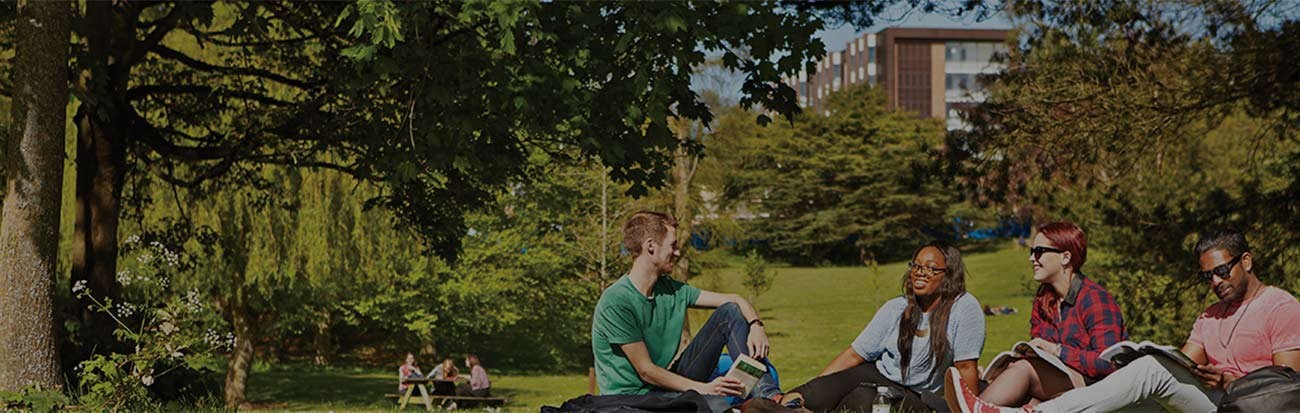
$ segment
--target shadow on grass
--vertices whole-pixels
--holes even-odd
[[[396,372],[388,373],[376,368],[356,367],[321,367],[306,365],[286,364],[277,366],[267,371],[254,372],[249,376],[248,397],[254,409],[287,410],[293,411],[310,410],[360,410],[373,411],[392,410],[396,405],[396,400],[384,396],[399,393],[397,387]],[[550,395],[545,390],[494,386],[491,391],[492,397],[503,397],[509,400],[505,407],[511,411],[529,407],[524,401],[538,399]],[[411,403],[419,404],[418,389]]]
[[[393,402],[384,398],[384,394],[397,393],[396,372],[390,376],[374,371],[357,371],[360,369],[274,369],[270,371],[252,373],[249,378],[248,389],[249,400],[255,405],[293,410],[318,408],[323,405],[344,406],[354,408],[391,409]]]

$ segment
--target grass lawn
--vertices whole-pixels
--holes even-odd
[[[779,268],[774,288],[756,300],[767,325],[772,344],[772,359],[779,372],[783,388],[791,388],[813,377],[863,329],[880,304],[900,294],[905,261],[882,265],[875,270],[859,267],[804,268],[798,267]],[[260,407],[276,410],[350,411],[391,409],[392,403],[382,398],[383,393],[396,393],[394,369],[310,369],[290,366],[251,374],[248,395]],[[969,253],[966,257],[968,290],[978,298],[981,304],[1013,306],[1021,312],[1013,315],[987,317],[987,338],[981,361],[986,362],[1018,340],[1028,339],[1029,312],[1032,295],[1027,251],[1008,242],[1003,248],[989,252]],[[510,399],[506,411],[536,411],[542,405],[558,405],[568,398],[587,393],[586,375],[511,376],[493,375],[493,393]],[[743,293],[738,269],[727,269],[712,279],[699,280],[692,283],[722,291]],[[693,311],[691,319],[697,326],[708,316],[708,311]]]

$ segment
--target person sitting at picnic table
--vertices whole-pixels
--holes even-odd
[[[477,356],[473,354],[466,355],[465,365],[470,369],[470,375],[468,382],[458,385],[456,391],[456,396],[490,397],[490,381],[485,369],[481,364]]]
[[[431,376],[436,380],[454,380],[458,377],[458,372],[454,364],[454,361],[450,358],[445,358],[443,362],[436,366],[431,373]]]
[[[415,358],[411,352],[406,354],[404,364],[400,366],[398,371],[399,383],[399,392],[405,392],[409,386],[409,385],[405,383],[405,379],[412,378],[422,378],[424,377],[420,370],[416,364]]]

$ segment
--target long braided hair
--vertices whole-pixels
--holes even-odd
[[[946,269],[943,273],[943,278],[939,288],[935,293],[939,302],[929,317],[930,353],[935,365],[941,365],[949,356],[951,345],[947,331],[947,326],[952,307],[956,300],[966,292],[965,281],[965,267],[958,249],[942,241],[933,240],[916,249],[912,255],[913,262],[921,251],[927,248],[937,248],[944,257]],[[901,380],[906,381],[909,366],[911,362],[913,344],[918,326],[923,316],[923,310],[911,286],[910,270],[903,275],[903,294],[907,301],[907,306],[900,320],[897,347],[900,353],[901,371]]]

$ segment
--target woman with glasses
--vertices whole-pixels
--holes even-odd
[[[1085,383],[1091,383],[1103,378],[1115,369],[1100,357],[1100,353],[1113,344],[1128,339],[1119,306],[1107,291],[1084,275],[1081,270],[1086,260],[1087,244],[1085,233],[1076,225],[1068,222],[1054,222],[1042,226],[1035,235],[1029,258],[1033,271],[1033,279],[1040,283],[1033,305],[1030,324],[1031,345],[1057,357],[1083,377]],[[1075,386],[1066,374],[1037,359],[1025,358],[1011,364],[979,394],[981,399],[994,404],[1006,406],[1034,405],[1041,401],[1051,399]],[[971,383],[964,376],[962,382]]]
[[[943,373],[953,365],[973,384],[978,375],[977,362],[984,344],[985,326],[981,305],[965,288],[965,269],[958,248],[934,240],[914,252],[908,271],[903,277],[903,295],[888,301],[879,309],[859,336],[828,365],[818,377],[786,394],[782,402],[791,407],[801,406],[816,411],[870,411],[879,387],[885,389],[885,397],[901,401],[902,411],[947,410],[940,392],[943,385]]]

